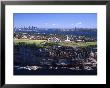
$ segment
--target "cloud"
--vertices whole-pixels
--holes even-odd
[[[54,26],[57,24],[52,24]]]
[[[71,26],[77,27],[81,25],[83,23],[81,22],[75,22],[77,23],[72,23]]]
[[[73,26],[77,26],[82,24],[82,22],[78,22],[75,24],[70,24]]]
[[[83,22],[79,22],[75,24],[80,25],[83,24],[81,23]]]

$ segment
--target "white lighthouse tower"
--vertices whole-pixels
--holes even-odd
[[[67,34],[67,39],[64,41],[68,41],[66,42],[70,41],[68,36]]]

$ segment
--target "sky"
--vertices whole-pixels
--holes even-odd
[[[76,28],[74,27],[79,28],[97,28],[97,14],[95,13],[14,13],[13,17],[14,19],[14,27],[23,27],[34,26],[40,28]]]

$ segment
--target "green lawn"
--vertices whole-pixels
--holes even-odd
[[[14,42],[15,44],[20,42],[24,42],[28,44],[32,44],[35,43],[37,45],[47,41],[48,40],[35,40],[23,39],[14,39]]]
[[[79,47],[86,47],[92,45],[97,45],[97,43],[95,42],[87,42],[85,43],[81,42],[75,43],[77,42],[60,42],[59,45],[64,46]]]
[[[55,45],[53,44],[57,45],[56,44],[63,46],[77,47],[86,47],[91,45],[92,46],[97,45],[97,43],[95,42],[85,42],[87,43],[79,42],[77,43],[72,41],[70,42],[64,42],[66,41],[62,42],[55,43],[53,42],[49,42],[46,40],[36,40],[22,39],[14,39],[14,43],[16,44],[22,42],[29,44],[34,44],[38,45],[43,46],[43,43],[48,43],[48,45]]]

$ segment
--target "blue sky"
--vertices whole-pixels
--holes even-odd
[[[35,26],[39,28],[72,28],[76,27],[81,28],[97,28],[97,14],[95,13],[14,13],[14,27],[22,27]]]

